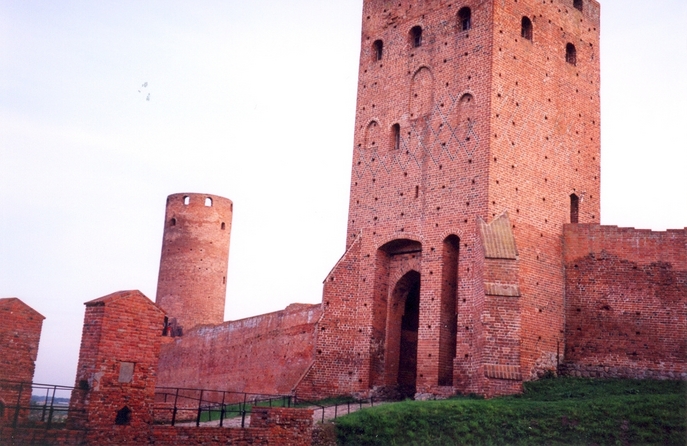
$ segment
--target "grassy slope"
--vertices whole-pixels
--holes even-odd
[[[441,401],[420,402],[410,401],[386,405],[352,414],[336,420],[338,442],[343,445],[504,445],[566,445],[575,444],[622,445],[655,444],[686,445],[686,382],[668,381],[598,380],[565,378],[561,379],[547,379],[525,384],[525,394],[488,400],[464,397]]]

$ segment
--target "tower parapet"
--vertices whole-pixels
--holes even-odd
[[[168,315],[170,322],[176,318],[176,325],[188,329],[201,324],[217,324],[223,322],[226,293],[226,282],[233,204],[229,199],[209,194],[179,193],[168,196],[166,206],[165,221],[156,302]]]

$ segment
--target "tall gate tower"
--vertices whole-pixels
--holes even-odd
[[[315,362],[296,388],[301,394],[392,393],[420,397],[472,392],[489,395],[518,392],[523,382],[555,368],[564,348],[564,284],[561,235],[565,223],[599,223],[600,196],[599,3],[593,0],[364,0],[360,63],[346,251],[325,281],[323,300],[324,314],[319,326]]]

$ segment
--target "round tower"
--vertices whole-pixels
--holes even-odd
[[[182,334],[179,326],[186,330],[200,324],[218,324],[223,322],[226,292],[226,282],[233,204],[231,200],[214,195],[187,193],[168,195],[166,206],[165,222],[156,299],[156,303],[167,313],[170,326],[168,332],[174,335]]]

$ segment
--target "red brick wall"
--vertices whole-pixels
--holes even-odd
[[[531,379],[547,370],[555,369],[557,345],[563,344],[564,314],[563,302],[564,286],[561,241],[563,225],[570,222],[570,195],[574,193],[580,197],[579,219],[580,223],[598,223],[600,208],[600,128],[599,5],[596,1],[584,0],[582,12],[574,8],[571,0],[544,2],[537,0],[510,0],[494,10],[492,81],[490,94],[491,116],[488,215],[490,219],[504,211],[508,211],[518,245],[521,293],[521,365],[525,379]],[[522,17],[529,17],[533,26],[532,41],[521,37]],[[576,66],[566,62],[566,43],[574,43],[577,53]]]
[[[564,373],[580,376],[687,379],[687,230],[673,230],[662,232],[593,225],[566,225],[564,236],[566,287],[566,340]]]
[[[132,429],[121,426],[102,427],[88,432],[79,430],[13,429],[0,427],[0,444],[10,446],[78,446],[86,444],[95,445],[137,446],[141,445],[172,446],[187,444],[275,445],[286,446],[309,446],[312,442],[313,411],[309,409],[267,408],[255,408],[251,415],[250,428],[241,429],[235,428],[150,426],[146,428]]]
[[[233,205],[230,200],[216,195],[181,193],[170,195],[167,199],[163,240],[156,302],[167,314],[170,319],[174,317],[184,330],[189,330],[199,324],[220,324],[224,319],[224,309],[226,294],[226,283]]]
[[[79,446],[85,444],[85,431],[79,430],[54,429],[36,428],[19,428],[15,429],[7,427],[8,428],[0,428],[0,443],[4,446]]]
[[[572,0],[502,2],[474,0],[458,4],[447,1],[421,1],[397,4],[379,0],[368,0],[363,3],[362,35],[346,255],[332,272],[329,279],[346,280],[347,285],[325,284],[325,311],[321,325],[331,334],[318,337],[318,359],[299,389],[360,393],[390,382],[396,371],[381,369],[397,366],[388,358],[393,326],[387,290],[393,290],[397,281],[380,251],[399,240],[416,240],[421,250],[417,271],[421,275],[420,310],[417,351],[417,394],[443,394],[449,392],[507,393],[519,390],[519,383],[495,381],[484,364],[513,366],[508,379],[531,379],[555,366],[556,351],[564,336],[563,306],[564,284],[561,244],[562,225],[571,219],[570,194],[580,196],[579,222],[596,222],[599,218],[599,3],[585,0],[582,12],[572,7]],[[484,298],[484,264],[476,231],[477,218],[488,221],[508,211],[519,249],[517,282],[521,294],[516,300]],[[456,236],[459,240],[456,283],[444,279],[451,258],[441,252],[446,238]],[[452,376],[446,380],[446,352],[454,349],[446,337],[445,322],[455,316],[457,323]],[[533,40],[522,41],[521,30],[522,16],[529,16],[533,23]],[[470,29],[464,29],[458,15],[461,7],[471,8]],[[566,43],[577,46],[577,65],[566,62]],[[503,317],[517,318],[516,326],[486,322]],[[421,45],[414,45],[411,28],[422,27]],[[506,348],[512,364],[495,361]],[[382,58],[377,58],[376,41],[383,41]],[[456,302],[453,312],[445,302]]]
[[[22,392],[20,402],[19,388],[17,384],[4,383],[1,381],[9,381],[31,383],[33,379],[35,364],[44,317],[20,300],[16,298],[1,298],[0,303],[0,363],[0,404],[4,409],[0,415],[0,425],[5,422],[12,421],[15,411],[9,410],[8,406],[15,406],[19,401],[22,406],[29,406],[31,394],[30,386]]]
[[[315,339],[315,326],[321,315],[321,305],[305,305],[293,304],[285,310],[213,326],[198,327],[163,345],[158,366],[158,386],[226,390],[240,392],[279,394],[290,393],[297,382],[313,361]]]
[[[120,411],[126,407],[131,411],[130,420],[127,424],[116,428],[139,430],[152,423],[152,407],[164,314],[160,309],[139,291],[121,291],[86,303],[86,310],[75,386],[70,403],[69,426],[78,429],[111,429]]]

